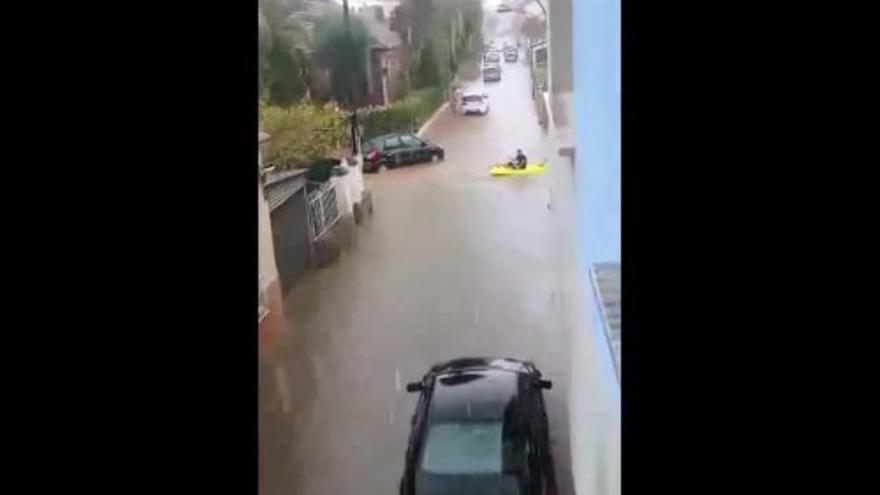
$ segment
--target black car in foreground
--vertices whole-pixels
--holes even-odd
[[[445,157],[445,150],[438,145],[431,143],[412,134],[402,134],[396,133],[379,136],[368,140],[365,144],[365,155],[364,172],[377,172],[382,165],[391,168],[407,164],[431,161],[435,159],[442,161]]]
[[[542,390],[552,388],[552,382],[541,378],[541,373],[531,363],[505,358],[460,358],[432,367],[421,381],[408,384],[407,391],[421,393],[413,419],[405,461],[405,468],[400,484],[400,495],[555,495],[557,491]]]

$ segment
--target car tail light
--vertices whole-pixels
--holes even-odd
[[[379,154],[378,150],[374,148],[374,149],[369,150],[367,154],[367,159],[371,161],[375,161],[379,158]]]

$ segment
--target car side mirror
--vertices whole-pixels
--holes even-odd
[[[552,381],[550,380],[539,379],[535,384],[536,388],[543,389],[552,389]]]
[[[406,391],[409,393],[418,392],[422,391],[424,387],[423,386],[421,382],[411,382],[406,385]]]

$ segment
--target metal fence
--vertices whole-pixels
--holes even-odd
[[[336,189],[333,183],[329,181],[323,184],[314,186],[309,184],[308,198],[309,208],[309,219],[310,233],[313,241],[317,240],[325,234],[336,222],[340,216],[337,204]]]

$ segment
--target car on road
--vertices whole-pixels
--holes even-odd
[[[365,151],[364,172],[377,172],[384,164],[388,169],[408,164],[445,159],[445,150],[440,146],[423,139],[413,134],[399,133],[393,133],[375,137],[367,141],[364,147]]]
[[[511,63],[512,62],[516,62],[518,57],[518,51],[514,46],[504,50],[504,56],[505,62]]]
[[[461,93],[458,102],[457,112],[467,115],[472,114],[485,115],[489,110],[489,105],[488,96],[485,92],[469,91],[466,90]]]
[[[500,63],[501,56],[499,52],[495,50],[491,50],[485,54],[484,59],[484,63]]]
[[[554,465],[550,448],[548,423],[542,391],[553,387],[532,363],[513,359],[480,357],[455,359],[432,367],[419,382],[408,383],[407,392],[419,392],[419,399],[411,423],[411,429],[399,495],[507,494],[515,495],[557,495]]]
[[[498,13],[507,13],[512,11],[512,8],[507,5],[502,3],[496,9]]]
[[[501,70],[500,65],[496,64],[485,64],[482,68],[482,77],[484,82],[496,82],[501,80]]]

